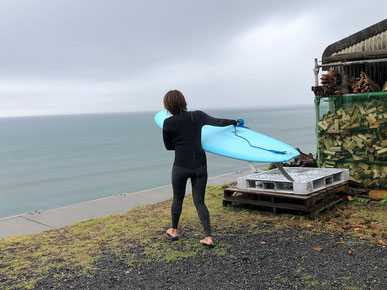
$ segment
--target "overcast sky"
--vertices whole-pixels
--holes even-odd
[[[72,0],[0,0],[0,117],[11,116],[141,111],[161,110],[163,96],[169,89],[178,89],[182,91],[192,109],[312,104],[314,96],[310,89],[314,82],[313,67],[314,56],[321,59],[322,52],[330,44],[386,18],[387,1],[298,1],[212,0],[178,1],[160,0]]]

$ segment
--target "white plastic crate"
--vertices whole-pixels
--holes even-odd
[[[301,194],[305,195],[335,185],[349,181],[349,169],[327,168],[318,168],[296,167],[286,167],[285,171],[294,179],[293,183],[283,176],[278,169],[275,169],[259,173],[248,175],[237,179],[237,187],[240,189],[244,189],[293,194]]]

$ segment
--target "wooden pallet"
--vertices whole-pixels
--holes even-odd
[[[312,216],[325,209],[333,206],[342,200],[349,192],[349,186],[347,182],[339,185],[332,186],[308,195],[303,195],[279,193],[242,189],[235,187],[229,187],[224,189],[223,207],[232,204],[233,202],[258,206],[263,209],[269,209],[275,213],[287,211],[293,211],[305,213]]]

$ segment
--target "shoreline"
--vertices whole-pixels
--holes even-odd
[[[114,214],[122,213],[136,206],[147,205],[154,204],[168,199],[172,197],[172,185],[157,187],[136,192],[119,194],[56,208],[47,210],[38,211],[0,218],[0,239],[18,235],[36,233],[64,227],[71,225],[77,222]],[[236,180],[237,177],[245,175],[249,170],[241,171],[228,173],[208,178],[207,186],[214,186],[228,183]],[[190,180],[189,179],[186,190],[187,194],[191,194]]]

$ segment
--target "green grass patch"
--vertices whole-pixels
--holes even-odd
[[[58,279],[71,278],[63,269],[76,269],[77,275],[91,277],[95,270],[94,263],[106,253],[117,256],[127,264],[133,266],[138,263],[145,262],[182,259],[207,255],[225,256],[229,253],[227,244],[221,243],[211,250],[205,249],[199,242],[204,236],[200,222],[192,200],[192,196],[188,195],[184,201],[179,231],[181,238],[177,241],[172,243],[166,239],[165,231],[170,225],[170,200],[149,206],[135,207],[125,213],[112,215],[80,222],[68,227],[36,234],[16,236],[0,240],[0,280],[6,289],[21,288],[31,289],[39,280],[48,275]],[[366,205],[360,207],[348,204],[338,211],[327,213],[314,220],[290,215],[283,215],[263,214],[257,211],[249,210],[241,206],[223,207],[222,203],[223,191],[223,186],[207,186],[206,203],[210,212],[213,230],[215,235],[232,235],[228,229],[239,230],[246,235],[276,231],[296,226],[305,228],[305,234],[300,237],[329,229],[348,231],[334,224],[353,225],[363,223],[367,233],[368,241],[378,241],[384,238],[386,233],[386,205],[381,203],[373,207]],[[351,231],[356,235],[361,233]]]

